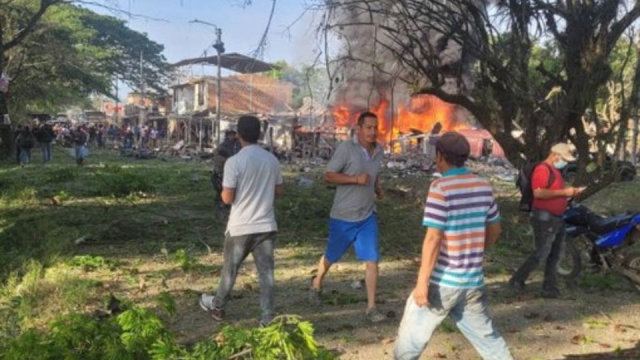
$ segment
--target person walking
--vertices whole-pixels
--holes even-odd
[[[566,187],[560,171],[570,162],[575,160],[569,145],[565,143],[558,143],[552,147],[549,156],[534,168],[531,178],[531,187],[533,191],[533,197],[531,219],[531,224],[533,228],[536,249],[518,269],[508,283],[512,289],[519,292],[524,290],[526,281],[532,272],[540,262],[545,263],[544,277],[541,295],[545,298],[558,298],[560,293],[557,287],[557,267],[563,253],[565,244],[565,232],[563,215],[568,205],[568,198],[580,194],[585,188]]]
[[[273,320],[274,310],[274,246],[277,228],[274,212],[275,196],[283,194],[283,181],[278,160],[271,154],[257,144],[261,133],[259,120],[253,116],[241,116],[238,122],[237,131],[242,149],[225,163],[222,196],[224,203],[232,205],[225,234],[224,251],[224,263],[218,289],[215,295],[201,293],[198,304],[214,319],[219,321],[225,318],[225,308],[238,273],[239,268],[248,255],[252,254],[258,271],[261,294],[260,299],[262,314],[260,321],[261,326],[265,326]]]
[[[453,131],[442,135],[436,142],[436,167],[442,177],[432,182],[427,197],[424,213],[423,224],[427,229],[423,243],[421,263],[416,286],[407,300],[394,351],[394,360],[411,360],[418,359],[426,347],[435,330],[446,316],[450,315],[460,330],[484,360],[511,360],[512,356],[504,340],[495,330],[487,310],[486,294],[483,289],[483,258],[485,249],[496,243],[501,232],[500,217],[490,184],[485,180],[469,172],[464,166],[470,152],[470,145],[464,136]]]
[[[52,128],[48,125],[42,123],[39,127],[34,133],[36,139],[40,145],[43,157],[43,160],[45,164],[50,162],[52,158],[51,149],[51,144],[54,138],[55,138],[55,134]]]
[[[308,296],[311,303],[317,305],[321,304],[322,283],[331,266],[338,261],[353,244],[358,260],[365,262],[365,282],[367,293],[367,305],[366,316],[370,322],[384,321],[387,317],[376,308],[376,294],[378,275],[378,263],[380,259],[378,240],[378,224],[375,198],[384,196],[378,177],[383,153],[382,147],[377,143],[378,127],[378,119],[376,113],[364,112],[357,119],[357,139],[344,141],[337,148],[327,167],[325,182],[338,186],[329,218],[329,234],[326,250],[319,262],[316,275],[312,278]]]
[[[23,167],[30,163],[31,157],[31,151],[35,144],[35,139],[30,127],[28,126],[24,126],[18,135],[16,139],[16,143],[18,147],[19,151],[19,160],[21,167]]]
[[[72,133],[72,140],[74,147],[74,152],[77,165],[80,167],[84,165],[84,159],[87,155],[88,152],[86,148],[86,144],[88,140],[88,135],[86,131],[79,125]]]

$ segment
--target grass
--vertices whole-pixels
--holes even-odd
[[[42,328],[58,314],[73,312],[88,313],[103,306],[104,300],[112,292],[126,294],[136,302],[173,316],[192,294],[191,283],[219,274],[225,223],[214,216],[213,190],[208,175],[209,165],[175,159],[134,160],[121,158],[114,153],[98,150],[93,152],[85,168],[76,168],[72,160],[58,156],[51,165],[32,164],[23,170],[11,163],[0,164],[0,257],[2,286],[0,290],[0,338],[14,337],[32,327]],[[279,228],[277,246],[285,257],[277,275],[292,281],[301,278],[308,282],[308,269],[312,268],[324,249],[327,233],[327,220],[335,191],[321,183],[321,167],[303,175],[315,181],[310,187],[296,186],[299,175],[295,167],[284,166],[286,196],[276,201],[276,212]],[[382,179],[388,195],[378,205],[380,216],[380,245],[385,260],[411,260],[419,256],[424,232],[421,223],[423,200],[430,181],[422,175],[397,179],[385,174]],[[495,183],[503,219],[504,237],[489,254],[499,261],[487,266],[487,276],[505,276],[510,270],[506,265],[515,265],[533,247],[529,229],[515,221],[517,204],[513,184]],[[635,206],[635,195],[640,189],[640,183],[614,184],[589,202],[599,211],[622,211]],[[341,289],[325,295],[325,302],[336,307],[365,302],[366,294]],[[580,287],[618,289],[617,285],[607,288],[612,279],[590,275],[583,278]],[[258,286],[245,269],[238,287],[248,286],[234,296],[240,296]],[[446,322],[441,329],[446,333],[458,332],[452,324]],[[404,266],[405,272],[415,271]]]

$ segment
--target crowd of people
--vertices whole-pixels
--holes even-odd
[[[484,280],[483,258],[485,250],[497,242],[501,233],[500,213],[490,183],[467,170],[464,165],[470,154],[470,144],[464,136],[455,132],[448,132],[439,137],[435,145],[436,169],[442,176],[431,183],[424,208],[422,225],[426,228],[422,246],[421,262],[414,289],[408,297],[395,344],[394,359],[419,359],[437,328],[446,316],[451,316],[459,328],[483,359],[500,360],[513,359],[506,342],[495,328],[488,311]],[[259,119],[245,115],[238,120],[237,133],[229,131],[212,179],[222,202],[230,207],[224,245],[224,261],[217,292],[200,294],[199,305],[217,322],[226,318],[225,310],[240,267],[247,256],[252,253],[259,274],[261,315],[260,326],[266,326],[274,317],[274,248],[278,228],[274,213],[274,200],[284,192],[280,165],[275,156],[258,145],[261,129]],[[374,113],[366,112],[360,115],[357,124],[357,138],[345,141],[338,146],[326,169],[325,181],[337,187],[328,223],[329,233],[325,251],[309,284],[308,301],[315,306],[322,305],[322,283],[332,265],[339,261],[347,250],[353,246],[358,259],[365,263],[365,281],[367,296],[366,319],[373,323],[385,321],[388,316],[377,308],[378,265],[381,260],[378,239],[378,214],[375,201],[385,196],[378,174],[381,167],[382,149],[377,142],[378,118]],[[558,172],[572,157],[566,144],[558,144],[551,149],[548,158],[537,166],[533,174],[532,221],[534,225],[537,249],[512,278],[508,285],[515,291],[522,291],[529,274],[539,262],[547,264],[541,295],[546,298],[559,297],[553,272],[563,248],[564,234],[556,224],[561,216],[557,210],[566,206],[567,199],[584,189],[566,188]]]
[[[71,156],[75,158],[78,166],[83,166],[85,158],[89,155],[88,146],[105,147],[109,143],[114,145],[119,144],[125,149],[132,149],[136,143],[141,148],[156,148],[166,136],[166,129],[146,125],[140,126],[123,125],[119,127],[112,124],[83,124],[74,126],[67,122],[58,122],[52,125],[45,122],[34,120],[31,125],[18,125],[15,131],[16,161],[23,167],[32,162],[32,149],[39,147],[42,153],[43,163],[49,163],[52,159],[52,144],[57,144],[64,148],[72,148]]]

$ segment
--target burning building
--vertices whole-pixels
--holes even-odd
[[[426,138],[425,133],[433,135],[448,131],[459,131],[467,136],[474,150],[472,156],[491,155],[503,157],[504,153],[488,131],[480,129],[469,112],[459,106],[445,102],[434,96],[426,95],[411,96],[425,80],[417,79],[410,84],[408,79],[412,79],[411,71],[402,66],[397,59],[398,44],[385,34],[385,28],[394,28],[393,17],[387,15],[393,11],[394,2],[390,0],[368,1],[366,7],[356,3],[335,1],[328,9],[325,28],[331,29],[343,45],[340,54],[331,67],[333,89],[331,100],[334,125],[338,133],[343,133],[354,126],[358,115],[364,111],[371,111],[377,114],[379,119],[379,139],[392,151],[397,152],[403,149],[403,140],[414,138],[416,143]],[[425,61],[425,66],[438,66],[452,76],[444,78],[442,90],[451,94],[470,92],[474,88],[470,69],[474,59],[462,49],[461,45],[441,32],[432,31],[430,37],[424,40],[432,45],[437,60]]]

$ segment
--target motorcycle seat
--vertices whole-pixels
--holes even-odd
[[[590,230],[597,234],[601,235],[623,226],[627,224],[634,218],[636,214],[625,214],[609,217],[601,217],[595,218],[591,221],[589,226]]]

